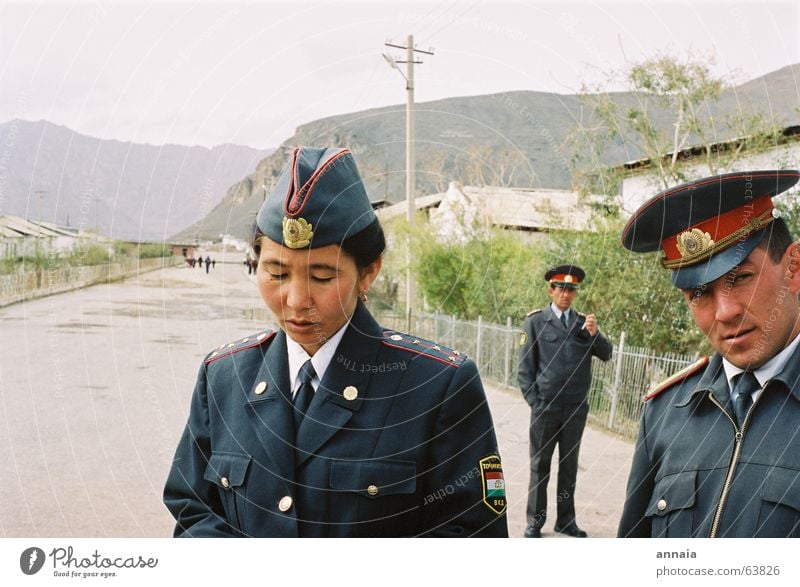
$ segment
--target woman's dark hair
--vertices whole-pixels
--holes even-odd
[[[358,233],[345,239],[341,244],[342,250],[354,259],[358,269],[362,270],[378,259],[383,253],[386,247],[386,242],[383,230],[379,221],[376,217],[375,220],[364,229]]]
[[[344,252],[353,258],[359,270],[363,270],[382,255],[386,247],[385,236],[380,221],[376,218],[372,223],[356,234],[345,239],[340,245]],[[260,257],[260,238],[266,235],[254,223],[252,235],[251,244],[256,257]]]

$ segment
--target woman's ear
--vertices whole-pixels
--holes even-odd
[[[377,259],[361,270],[358,282],[358,288],[360,293],[366,293],[369,289],[381,270],[382,264],[382,257],[378,257]]]

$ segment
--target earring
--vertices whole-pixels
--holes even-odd
[[[360,292],[359,297],[362,303],[366,303],[368,301],[368,297],[366,293],[367,292]]]

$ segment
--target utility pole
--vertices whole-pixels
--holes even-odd
[[[385,53],[383,55],[389,64],[400,72],[406,80],[407,99],[406,114],[406,186],[407,220],[410,228],[414,226],[415,206],[415,160],[414,105],[414,65],[423,63],[414,59],[414,53],[433,55],[433,49],[426,50],[416,49],[414,45],[413,35],[408,35],[406,46],[400,45],[387,41],[385,46],[406,50],[406,58],[402,60],[396,60]],[[415,296],[415,285],[410,266],[410,246],[407,242],[407,260],[408,264],[407,273],[406,301],[407,317],[407,331],[411,331],[411,322]],[[407,65],[405,75],[399,67],[399,62]]]

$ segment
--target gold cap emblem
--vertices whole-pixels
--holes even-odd
[[[284,242],[286,246],[292,249],[297,249],[309,246],[313,235],[312,225],[302,218],[296,219],[291,219],[285,216],[282,222]]]
[[[572,283],[573,281],[573,276],[568,274],[569,275],[565,275],[564,280],[565,283]]]
[[[694,228],[695,229],[685,231],[679,235],[676,241],[676,245],[682,257],[683,258],[694,257],[703,253],[710,249],[715,244],[709,233],[701,231],[700,229]]]

